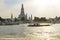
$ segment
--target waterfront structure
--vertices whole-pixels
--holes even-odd
[[[54,19],[54,23],[60,23],[60,17],[55,16],[57,17]]]

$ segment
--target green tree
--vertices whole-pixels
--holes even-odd
[[[44,17],[38,18],[40,17],[34,17],[34,21],[36,22],[40,22],[43,21],[43,22],[48,20]]]
[[[34,17],[34,21],[37,22],[41,19],[38,17]]]
[[[14,22],[18,21],[16,17],[15,17],[14,21],[16,21]]]
[[[2,17],[0,17],[0,22],[2,19]]]
[[[48,20],[44,17],[42,17],[41,16],[40,21],[46,21]]]
[[[6,20],[1,17],[0,18],[0,22],[1,20],[2,22]]]

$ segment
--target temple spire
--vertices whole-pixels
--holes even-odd
[[[13,19],[13,14],[11,12],[11,19]]]
[[[23,4],[21,6],[21,11],[19,17],[19,19],[24,21],[26,19],[26,15],[25,14]]]
[[[13,14],[11,12],[11,19],[13,22]]]
[[[23,5],[22,3],[22,7],[23,9]]]
[[[32,19],[32,13],[31,15],[31,21]]]

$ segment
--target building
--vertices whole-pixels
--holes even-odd
[[[23,4],[22,5],[21,12],[19,16],[18,17],[20,21],[26,21],[27,19],[27,18],[25,14]]]

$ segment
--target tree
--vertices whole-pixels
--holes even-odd
[[[16,23],[17,19],[16,16],[14,20]]]
[[[0,22],[2,19],[2,17],[0,17]]]
[[[48,20],[44,17],[42,17],[41,16],[40,21],[46,21]]]
[[[0,22],[1,20],[2,22],[6,20],[1,17],[0,18]]]
[[[34,17],[34,21],[37,22],[41,19],[38,17]]]
[[[43,21],[43,22],[48,20],[44,17],[38,18],[40,17],[34,17],[34,21],[36,22],[40,22]]]

